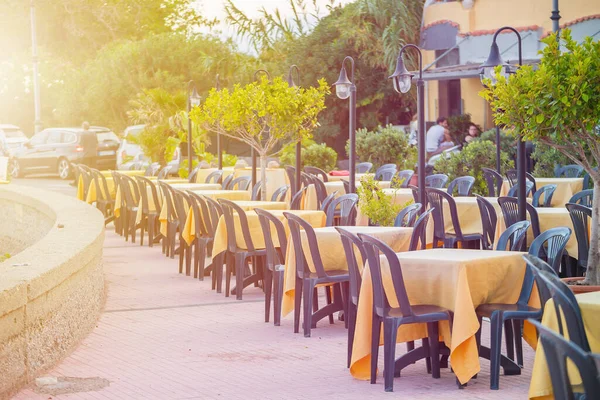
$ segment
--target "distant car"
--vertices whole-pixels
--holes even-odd
[[[132,137],[136,137],[144,129],[145,125],[137,125],[133,126],[130,126],[125,129],[122,141],[117,151],[117,170],[129,170],[133,167],[136,168],[141,165],[142,167],[149,165],[147,158],[144,154],[141,146],[132,141]]]
[[[5,143],[6,149],[5,149],[10,155],[15,149],[20,147],[29,140],[27,137],[18,126],[6,124],[0,124],[0,143]]]
[[[71,163],[83,164],[98,169],[116,169],[116,152],[119,146],[119,139],[117,135],[107,128],[92,126],[87,132],[81,128],[52,128],[46,129],[35,135],[21,147],[15,150],[9,162],[9,171],[13,177],[21,177],[28,173],[57,173],[61,179],[68,179],[72,171]]]

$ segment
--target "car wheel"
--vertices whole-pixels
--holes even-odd
[[[19,162],[14,159],[10,161],[9,168],[10,173],[13,178],[18,178],[22,176],[22,173]]]
[[[60,178],[64,180],[68,179],[70,177],[71,173],[71,167],[69,161],[63,158],[60,158],[58,162],[58,173]]]

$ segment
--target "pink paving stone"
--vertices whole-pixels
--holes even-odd
[[[381,375],[375,385],[353,379],[346,368],[346,331],[339,320],[333,326],[322,321],[309,339],[293,333],[291,316],[284,319],[280,328],[264,322],[263,293],[256,287],[245,288],[243,301],[227,298],[211,290],[210,278],[202,282],[178,273],[178,260],[165,258],[159,246],[152,249],[125,242],[110,227],[107,231],[104,254],[107,288],[107,302],[96,328],[73,353],[45,375],[88,378],[95,377],[109,379],[110,385],[98,391],[55,396],[36,393],[32,387],[22,390],[14,399],[230,399],[235,398],[258,399],[314,399],[326,396],[335,399],[361,399],[402,397],[408,399],[526,399],[534,353],[528,346],[524,346],[525,368],[521,376],[501,376],[499,391],[489,391],[489,363],[482,359],[482,372],[463,391],[456,388],[454,375],[447,369],[442,370],[442,379],[435,380],[426,374],[424,361],[409,367],[394,382],[395,394],[385,393]],[[483,343],[489,342],[489,326],[484,326]],[[405,350],[404,345],[398,345],[398,354]],[[380,353],[380,371],[383,357]]]

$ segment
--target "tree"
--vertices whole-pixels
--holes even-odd
[[[594,196],[592,208],[592,226],[586,278],[584,284],[600,284],[600,231],[600,172],[594,167],[600,164],[600,134],[598,127],[600,120],[600,43],[588,37],[580,44],[573,40],[569,30],[565,29],[561,32],[560,43],[555,35],[551,35],[542,41],[546,46],[542,51],[542,56],[538,69],[531,66],[523,66],[513,75],[507,78],[499,76],[497,84],[482,92],[483,96],[489,101],[493,110],[503,110],[494,114],[496,124],[501,124],[513,128],[513,132],[524,140],[536,140],[556,149],[566,156],[574,163],[583,167],[594,183]]]
[[[219,91],[212,89],[205,102],[192,112],[192,119],[203,129],[241,141],[252,147],[260,157],[262,189],[262,198],[267,198],[266,171],[267,157],[277,154],[283,146],[310,136],[312,131],[317,125],[317,117],[320,111],[324,109],[324,96],[330,92],[325,80],[321,80],[317,88],[292,88],[282,78],[277,77],[271,82],[264,77],[258,82],[253,82],[244,86],[237,84],[232,90],[224,89]]]

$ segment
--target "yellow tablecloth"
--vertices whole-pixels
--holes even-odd
[[[549,229],[557,227],[567,227],[571,229],[572,233],[570,238],[566,246],[566,250],[571,257],[578,258],[578,247],[573,225],[568,210],[565,208],[536,208],[538,215],[540,227],[540,231],[543,232]],[[497,208],[498,220],[496,231],[496,240],[506,229],[504,219],[501,210]],[[530,245],[534,237],[531,227],[528,231],[527,242]],[[529,214],[527,214],[528,218],[529,220]]]
[[[196,183],[205,183],[206,179],[212,172],[217,171],[217,168],[208,168],[206,169],[199,169],[196,175]],[[224,167],[223,169],[224,173],[222,177],[223,180],[234,172],[234,168],[232,167]]]
[[[157,208],[152,194],[152,190],[150,187],[146,187],[148,202],[148,206],[149,212],[155,212]],[[139,224],[142,220],[142,215],[143,211],[142,206],[142,200],[140,197],[138,204],[138,208],[136,216],[136,224]],[[164,201],[163,196],[161,191],[158,187],[156,188],[159,205],[161,207]],[[117,208],[115,203],[115,213]]]
[[[275,216],[284,223],[286,234],[290,235],[288,225],[283,213],[288,212],[299,216],[315,227],[321,227],[325,225],[326,219],[325,215],[322,211],[310,210],[268,210]],[[246,213],[249,229],[253,244],[256,249],[262,249],[265,247],[264,238],[258,215],[253,211],[249,211]],[[224,218],[220,217],[217,227],[213,247],[213,256],[218,254],[227,250],[227,233]],[[240,249],[246,247],[244,240],[241,234],[241,227],[239,224],[239,219],[235,218],[236,233],[240,231],[240,235],[236,235],[237,245]],[[276,231],[272,228],[272,239],[275,246],[279,246],[279,242]]]
[[[594,292],[590,293],[580,294],[576,296],[582,315],[589,344],[592,352],[596,354],[600,352],[600,309],[600,292]],[[552,398],[552,388],[551,379],[542,346],[538,341],[529,392],[529,398]],[[547,327],[557,332],[559,331],[553,301],[549,300],[546,304],[542,324]],[[569,374],[572,385],[576,385],[581,383],[581,379],[573,365],[573,369],[569,368]]]
[[[325,270],[347,270],[347,263],[340,235],[334,227],[327,227],[315,229],[319,250],[323,264]],[[351,232],[368,234],[377,238],[383,241],[387,244],[395,251],[399,252],[408,250],[413,229],[411,228],[353,226],[343,227]],[[282,315],[286,315],[291,312],[294,308],[296,266],[295,251],[291,242],[289,242],[286,257],[284,277],[284,293],[282,305]],[[306,233],[302,232],[303,249],[306,254],[310,254]],[[315,271],[314,264],[311,258],[307,257],[308,266],[311,271]]]
[[[281,168],[266,168],[267,192],[267,198],[263,200],[270,200],[273,193],[279,188],[286,185],[290,185],[285,169]],[[234,179],[239,177],[246,176],[251,176],[252,172],[252,168],[240,168],[234,170]],[[257,168],[257,182],[261,180],[261,173],[260,168]]]
[[[525,263],[520,252],[503,252],[460,249],[432,249],[428,250],[398,253],[407,292],[411,304],[430,304],[444,307],[454,312],[453,331],[451,335],[448,322],[440,322],[440,333],[451,352],[450,358],[454,372],[462,384],[480,371],[479,357],[475,337],[479,325],[475,310],[482,303],[512,303],[518,300],[525,271]],[[368,266],[364,270],[359,300],[355,335],[350,372],[355,378],[366,380],[370,378],[370,356],[372,315],[373,305],[372,283]],[[427,337],[426,324],[412,324],[399,327],[397,342],[404,342]],[[398,307],[392,283],[387,260],[382,256],[382,274],[387,298],[392,307]],[[534,306],[539,304],[539,299],[532,296],[530,303]]]
[[[328,174],[328,182],[345,181],[343,180],[347,181],[349,180],[349,176],[333,176]],[[355,176],[355,180],[357,184],[363,177],[365,177],[369,176],[374,178],[375,174],[373,173],[365,173],[361,174],[356,174]]]
[[[562,208],[570,199],[573,195],[579,192],[583,189],[583,178],[540,178],[536,177],[536,188],[538,189],[545,185],[556,184],[557,186],[552,199],[551,206]],[[501,196],[506,196],[510,188],[509,182],[506,179],[503,183],[501,190]]]
[[[411,189],[407,188],[401,188],[395,189],[385,188],[381,191],[387,195],[391,195],[393,204],[403,204],[410,203],[414,202],[413,194]],[[368,217],[361,212],[360,207],[358,209],[356,221],[356,225],[360,225],[367,226],[369,221]]]
[[[221,185],[219,184],[193,183],[188,183],[190,182],[182,183],[171,183],[171,181],[166,181],[169,185],[175,189],[182,190],[198,191],[201,190],[221,190]]]

